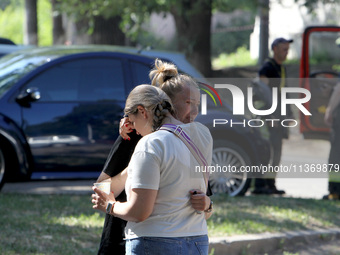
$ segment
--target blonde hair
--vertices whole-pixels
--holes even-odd
[[[150,85],[143,84],[136,87],[131,91],[126,101],[125,109],[124,110],[125,114],[136,114],[138,111],[137,107],[142,106],[149,112],[153,115],[153,120],[152,131],[154,131],[162,125],[164,119],[168,113],[173,114],[173,107],[171,101],[169,97],[165,92],[158,88]]]
[[[177,94],[183,91],[185,86],[192,86],[198,89],[199,88],[197,84],[190,76],[183,74],[179,74],[177,68],[174,64],[165,62],[159,59],[155,59],[155,68],[150,71],[149,76],[151,80],[151,85],[158,87],[162,90],[173,100],[174,100]]]

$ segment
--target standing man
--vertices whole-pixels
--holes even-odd
[[[286,69],[283,63],[287,57],[290,45],[294,41],[282,38],[278,38],[273,41],[271,48],[273,52],[273,57],[266,60],[260,69],[258,73],[260,81],[264,83],[272,89],[277,87],[278,91],[278,106],[275,112],[270,116],[264,116],[267,118],[282,120],[281,111],[281,104],[280,100],[281,96],[281,88],[286,86]],[[272,161],[269,163],[273,166],[278,166],[281,160],[282,144],[283,138],[288,138],[288,130],[280,125],[279,125],[277,120],[274,125],[269,125],[268,127],[273,154]],[[275,174],[271,173],[271,178],[265,178],[267,179],[259,178],[255,179],[255,188],[252,193],[255,194],[265,194],[269,195],[273,194],[284,195],[285,191],[277,189],[275,183]],[[292,114],[289,107],[287,112],[289,119]]]
[[[323,198],[326,199],[336,200],[340,199],[340,174],[338,173],[340,162],[340,156],[339,158],[340,152],[340,82],[334,88],[333,92],[330,99],[325,115],[325,123],[331,127],[331,139],[330,137],[331,147],[328,161],[329,165],[334,165],[333,169],[329,169],[329,179],[328,184],[329,194],[324,196]],[[333,170],[337,170],[336,172]]]

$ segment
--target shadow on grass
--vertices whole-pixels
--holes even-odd
[[[301,230],[310,230],[324,228],[334,228],[339,226],[340,222],[340,216],[338,212],[340,208],[340,203],[337,201],[331,201],[307,199],[300,199],[279,197],[263,196],[237,197],[229,197],[226,195],[218,195],[214,197],[214,215],[208,220],[209,234],[218,236],[225,234],[229,235],[238,234],[248,234],[268,232],[296,231]]]
[[[104,219],[104,214],[98,212],[92,209],[91,199],[90,196],[48,195],[35,195],[1,194],[0,197],[0,254],[95,254],[98,248]]]

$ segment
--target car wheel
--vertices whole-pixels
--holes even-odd
[[[5,182],[6,172],[6,167],[4,154],[2,149],[0,145],[0,190],[1,190]]]
[[[212,167],[215,167],[215,169],[211,168],[211,170],[216,170],[211,172],[209,180],[213,193],[226,193],[230,196],[240,196],[245,194],[249,187],[251,179],[246,177],[248,177],[246,172],[239,172],[241,166],[247,166],[251,165],[251,161],[249,157],[245,151],[240,147],[233,142],[225,141],[217,141],[214,145],[212,160]]]

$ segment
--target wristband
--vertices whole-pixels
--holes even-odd
[[[115,202],[108,202],[106,209],[106,213],[108,214],[112,214],[113,209],[115,204]]]

